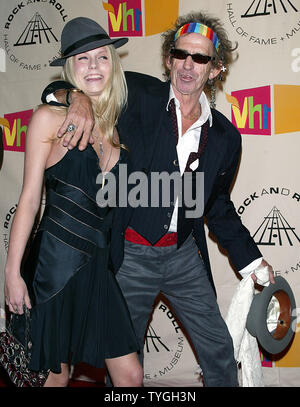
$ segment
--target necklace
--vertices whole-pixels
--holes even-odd
[[[105,172],[107,168],[108,164],[110,161],[112,153],[112,146],[111,144],[110,152],[109,156],[104,168],[100,170],[102,170],[102,184],[101,189],[105,188],[104,187],[105,181]],[[103,159],[104,155],[103,146],[101,140],[100,142],[100,155]]]
[[[110,151],[108,159],[103,169],[100,167],[102,175],[102,184],[101,189],[105,188],[104,187],[105,181],[105,172],[107,168],[111,158],[112,154],[113,147],[110,143]],[[99,151],[100,161],[104,161],[104,155],[103,140],[103,136],[101,140],[100,141],[99,138],[100,137],[95,134],[94,135],[97,140],[98,137],[99,147]]]
[[[182,114],[183,118],[187,120],[194,120],[198,119],[200,115],[200,111],[195,114],[190,114],[186,115]]]
[[[183,118],[187,120],[195,120],[199,118],[201,112],[201,108],[199,104],[199,108],[197,112],[197,113],[190,114],[184,115],[182,111],[181,112]]]
[[[103,157],[104,156],[103,145],[102,141],[99,142],[100,147],[100,151],[99,152],[101,157]]]

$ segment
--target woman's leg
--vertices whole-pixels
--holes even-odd
[[[44,387],[67,387],[69,380],[69,368],[68,364],[62,362],[61,367],[61,373],[58,373],[50,372],[46,381],[44,385]]]
[[[115,387],[141,387],[143,382],[143,370],[139,362],[136,352],[120,357],[105,360],[107,368],[114,386]]]

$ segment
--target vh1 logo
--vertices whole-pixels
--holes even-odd
[[[25,138],[27,130],[28,125],[31,117],[33,113],[33,109],[14,113],[6,114],[5,113],[4,118],[0,118],[0,123],[3,127],[3,146],[4,150],[10,151],[23,152],[25,151]]]
[[[266,86],[231,92],[231,95],[226,94],[227,101],[231,104],[232,108],[231,114],[232,122],[242,134],[272,135],[272,113],[274,116],[274,135],[278,134],[295,133],[300,131],[300,124],[299,120],[300,114],[300,85],[281,85],[275,84],[272,86]],[[271,110],[271,96],[273,90],[273,107]]]
[[[106,2],[102,1],[103,8],[108,12],[108,24],[110,37],[133,36],[154,35],[162,32],[170,28],[178,17],[179,7],[179,0],[125,0],[109,0]],[[143,19],[146,27],[143,30]]]
[[[227,101],[232,104],[232,123],[237,127],[241,134],[252,134],[271,135],[271,86],[263,86],[265,87],[254,88],[232,92],[231,95],[226,94]]]
[[[143,36],[142,25],[142,11],[141,0],[131,0],[123,1],[113,0],[109,0],[108,4],[103,2],[103,6],[106,11],[108,11],[109,27],[109,34],[112,38],[112,36]]]

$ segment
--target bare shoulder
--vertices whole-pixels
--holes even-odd
[[[46,105],[40,105],[34,112],[31,118],[29,128],[29,134],[35,133],[34,134],[38,133],[40,137],[38,138],[47,139],[51,138],[55,136],[59,128],[62,124],[64,120],[66,115],[66,110],[57,108],[44,104]]]
[[[36,121],[40,121],[44,123],[49,121],[49,125],[50,123],[57,124],[62,123],[66,115],[66,113],[65,109],[59,108],[45,104],[43,104],[38,107],[34,112],[32,118],[32,120]]]

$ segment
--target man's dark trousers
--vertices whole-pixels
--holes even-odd
[[[138,244],[125,241],[125,254],[123,263],[116,276],[118,282],[126,299],[141,350],[141,362],[143,357],[144,336],[149,317],[153,309],[153,303],[160,290],[170,302],[173,309],[189,335],[197,354],[198,360],[203,372],[205,386],[237,386],[237,367],[233,355],[233,348],[232,341],[226,325],[220,313],[215,294],[209,279],[203,262],[198,253],[198,249],[191,234],[181,247],[177,250],[176,244],[168,247],[157,247]]]

